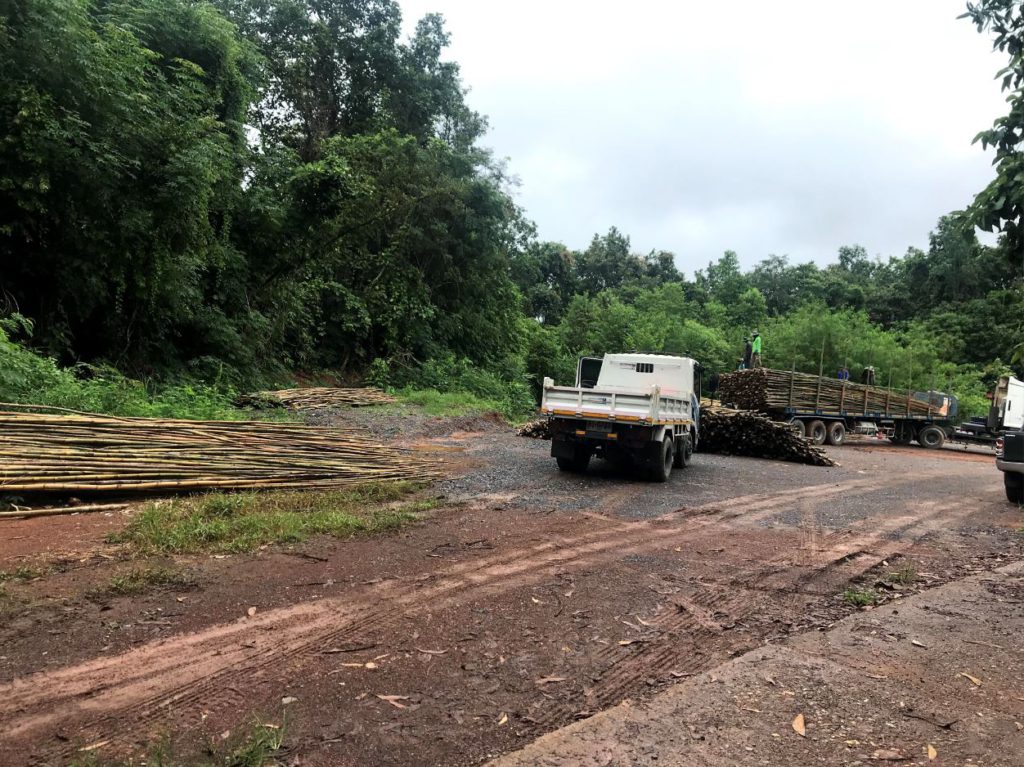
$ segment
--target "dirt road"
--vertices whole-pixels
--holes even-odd
[[[128,752],[168,735],[185,751],[257,718],[287,723],[289,752],[304,765],[473,765],[523,746],[541,735],[630,699],[643,699],[767,643],[830,625],[857,609],[842,597],[852,582],[892,598],[1022,558],[1019,514],[1004,503],[992,463],[957,454],[851,446],[832,451],[842,466],[827,469],[701,454],[666,485],[648,484],[599,464],[586,476],[558,474],[543,442],[520,439],[490,424],[463,423],[405,436],[409,442],[450,455],[454,476],[438,486],[450,503],[417,526],[377,540],[319,540],[294,551],[269,549],[255,556],[189,560],[203,588],[196,592],[146,595],[94,604],[76,596],[102,564],[102,544],[81,553],[82,565],[33,585],[38,599],[1,629],[0,742],[13,763],[64,763],[84,746],[102,742],[101,755]],[[47,523],[35,520],[5,525],[11,536],[29,541]],[[0,563],[13,558],[0,544]]]

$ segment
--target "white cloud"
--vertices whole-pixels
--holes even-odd
[[[681,268],[691,271],[732,248],[747,266],[772,253],[821,262],[832,260],[839,245],[857,243],[882,256],[927,245],[927,234],[939,216],[966,205],[992,176],[990,160],[970,139],[1006,109],[993,76],[1003,62],[967,20],[957,20],[965,5],[959,0],[869,0],[857,3],[735,1],[730,3],[637,1],[630,3],[522,0],[510,4],[462,0],[400,0],[409,30],[424,12],[442,12],[453,40],[449,56],[460,63],[472,107],[489,116],[492,128],[485,141],[521,180],[517,198],[538,225],[540,236],[580,248],[613,224],[631,236],[634,248],[674,250]]]

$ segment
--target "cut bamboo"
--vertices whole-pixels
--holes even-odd
[[[725,374],[720,377],[719,392],[722,401],[743,409],[765,412],[787,409],[803,412],[854,415],[873,415],[927,418],[934,413],[935,404],[930,393],[919,397],[908,391],[906,397],[893,402],[889,389],[788,371],[761,368]]]
[[[247,421],[234,422],[117,418],[95,415],[0,412],[0,494],[54,493],[58,494],[257,489],[335,488],[370,481],[430,480],[440,475],[438,462],[389,444],[379,443],[362,431],[291,423]]]
[[[293,410],[308,410],[347,407],[357,407],[393,403],[398,400],[378,389],[372,387],[352,388],[324,387],[310,387],[258,392],[239,397],[236,404],[251,407],[283,407]]]

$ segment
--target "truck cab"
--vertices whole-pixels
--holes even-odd
[[[996,444],[996,464],[998,469],[1003,472],[1006,497],[1011,503],[1024,504],[1024,383],[1012,376],[1004,376],[999,381],[993,396],[993,404],[990,410],[990,427],[994,431],[1002,433]]]
[[[583,472],[594,455],[620,463],[629,463],[643,467],[655,481],[666,481],[673,468],[684,468],[689,462],[699,436],[700,365],[691,358],[657,354],[625,353],[581,358],[577,367],[576,386],[556,386],[551,378],[544,379],[541,410],[551,421],[552,453],[562,471]]]

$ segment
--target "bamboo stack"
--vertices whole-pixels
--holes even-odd
[[[353,388],[323,387],[310,387],[258,392],[240,396],[236,402],[239,406],[260,408],[271,407],[285,407],[292,410],[308,410],[345,407],[357,407],[393,403],[398,400],[379,389],[371,387]]]
[[[439,464],[391,445],[379,443],[361,432],[291,423],[164,420],[83,415],[62,415],[0,411],[0,494],[59,494],[161,492],[258,489],[326,489],[361,483],[433,479],[439,476]]]
[[[810,444],[808,440],[795,434],[787,424],[770,420],[767,416],[754,412],[713,406],[701,408],[698,448],[700,452],[755,457],[820,466],[836,466],[835,462],[820,448]]]
[[[524,437],[547,440],[552,438],[549,418],[544,417],[527,422],[517,430],[517,434]]]
[[[721,401],[743,409],[765,412],[790,407],[801,410],[856,414],[877,413],[894,415],[925,416],[936,414],[940,403],[917,398],[904,390],[894,390],[800,373],[762,368],[720,375],[719,392]]]

